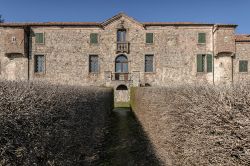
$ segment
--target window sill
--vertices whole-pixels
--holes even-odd
[[[34,43],[37,45],[45,45],[45,43]]]
[[[206,45],[206,43],[197,43],[197,45],[202,46]]]
[[[239,74],[248,74],[248,72],[239,72]]]
[[[146,46],[150,46],[154,45],[154,43],[145,43]]]
[[[156,74],[156,72],[144,72],[144,74]]]
[[[44,76],[45,74],[45,72],[35,72],[34,75],[37,76]]]

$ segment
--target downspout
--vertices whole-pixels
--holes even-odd
[[[212,34],[212,45],[213,59],[213,66],[212,64],[213,68],[213,85],[215,85],[214,74],[214,68],[215,70],[214,66],[214,62],[215,52],[215,47],[214,49],[215,45],[215,33],[218,28],[218,26],[217,25],[213,25]]]
[[[30,26],[28,26],[26,27],[27,39],[27,47],[26,45],[27,49],[26,47],[27,52],[28,66],[28,83],[30,80],[30,38],[31,30]]]

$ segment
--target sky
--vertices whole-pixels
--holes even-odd
[[[0,13],[6,22],[40,22],[61,21],[72,22],[70,21],[89,22],[102,22],[120,12],[123,12],[139,21],[146,22],[183,22],[214,23],[222,23],[235,24],[239,25],[236,32],[242,34],[250,34],[250,0],[0,0]]]

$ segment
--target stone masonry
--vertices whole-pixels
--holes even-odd
[[[116,101],[129,101],[129,88],[133,86],[165,86],[178,83],[196,83],[225,84],[250,79],[248,72],[243,73],[239,72],[239,60],[250,60],[250,39],[249,35],[235,35],[235,29],[238,25],[226,24],[205,24],[184,22],[170,23],[145,23],[139,22],[123,13],[117,15],[101,23],[75,22],[24,23],[0,23],[0,53],[1,73],[0,78],[4,79],[13,80],[47,81],[57,84],[82,85],[105,86],[117,88],[121,85],[125,85],[128,89],[115,90]],[[213,58],[213,67],[212,72],[197,72],[197,54],[211,54]],[[116,59],[119,55],[123,55],[127,57],[127,63],[128,69],[127,74],[116,72],[115,68],[116,64]],[[126,40],[124,52],[118,52],[117,31],[122,28],[126,31]],[[44,67],[44,71],[40,73],[35,72],[35,55],[43,55],[45,58]],[[90,63],[89,55],[98,55],[98,72],[89,72]],[[153,54],[153,72],[145,72],[145,54]],[[41,44],[36,43],[35,33],[43,33],[45,41]],[[198,33],[206,33],[206,42],[202,44],[198,43]],[[90,43],[90,33],[98,33],[98,43]],[[153,43],[146,43],[146,33],[153,33]]]

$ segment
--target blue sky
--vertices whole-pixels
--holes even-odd
[[[59,21],[78,21],[101,22],[120,12],[124,12],[139,21],[146,22],[166,22],[185,21],[211,23],[229,23],[238,24],[237,33],[246,33],[250,34],[250,0],[0,0],[0,13],[7,22],[36,22]]]

